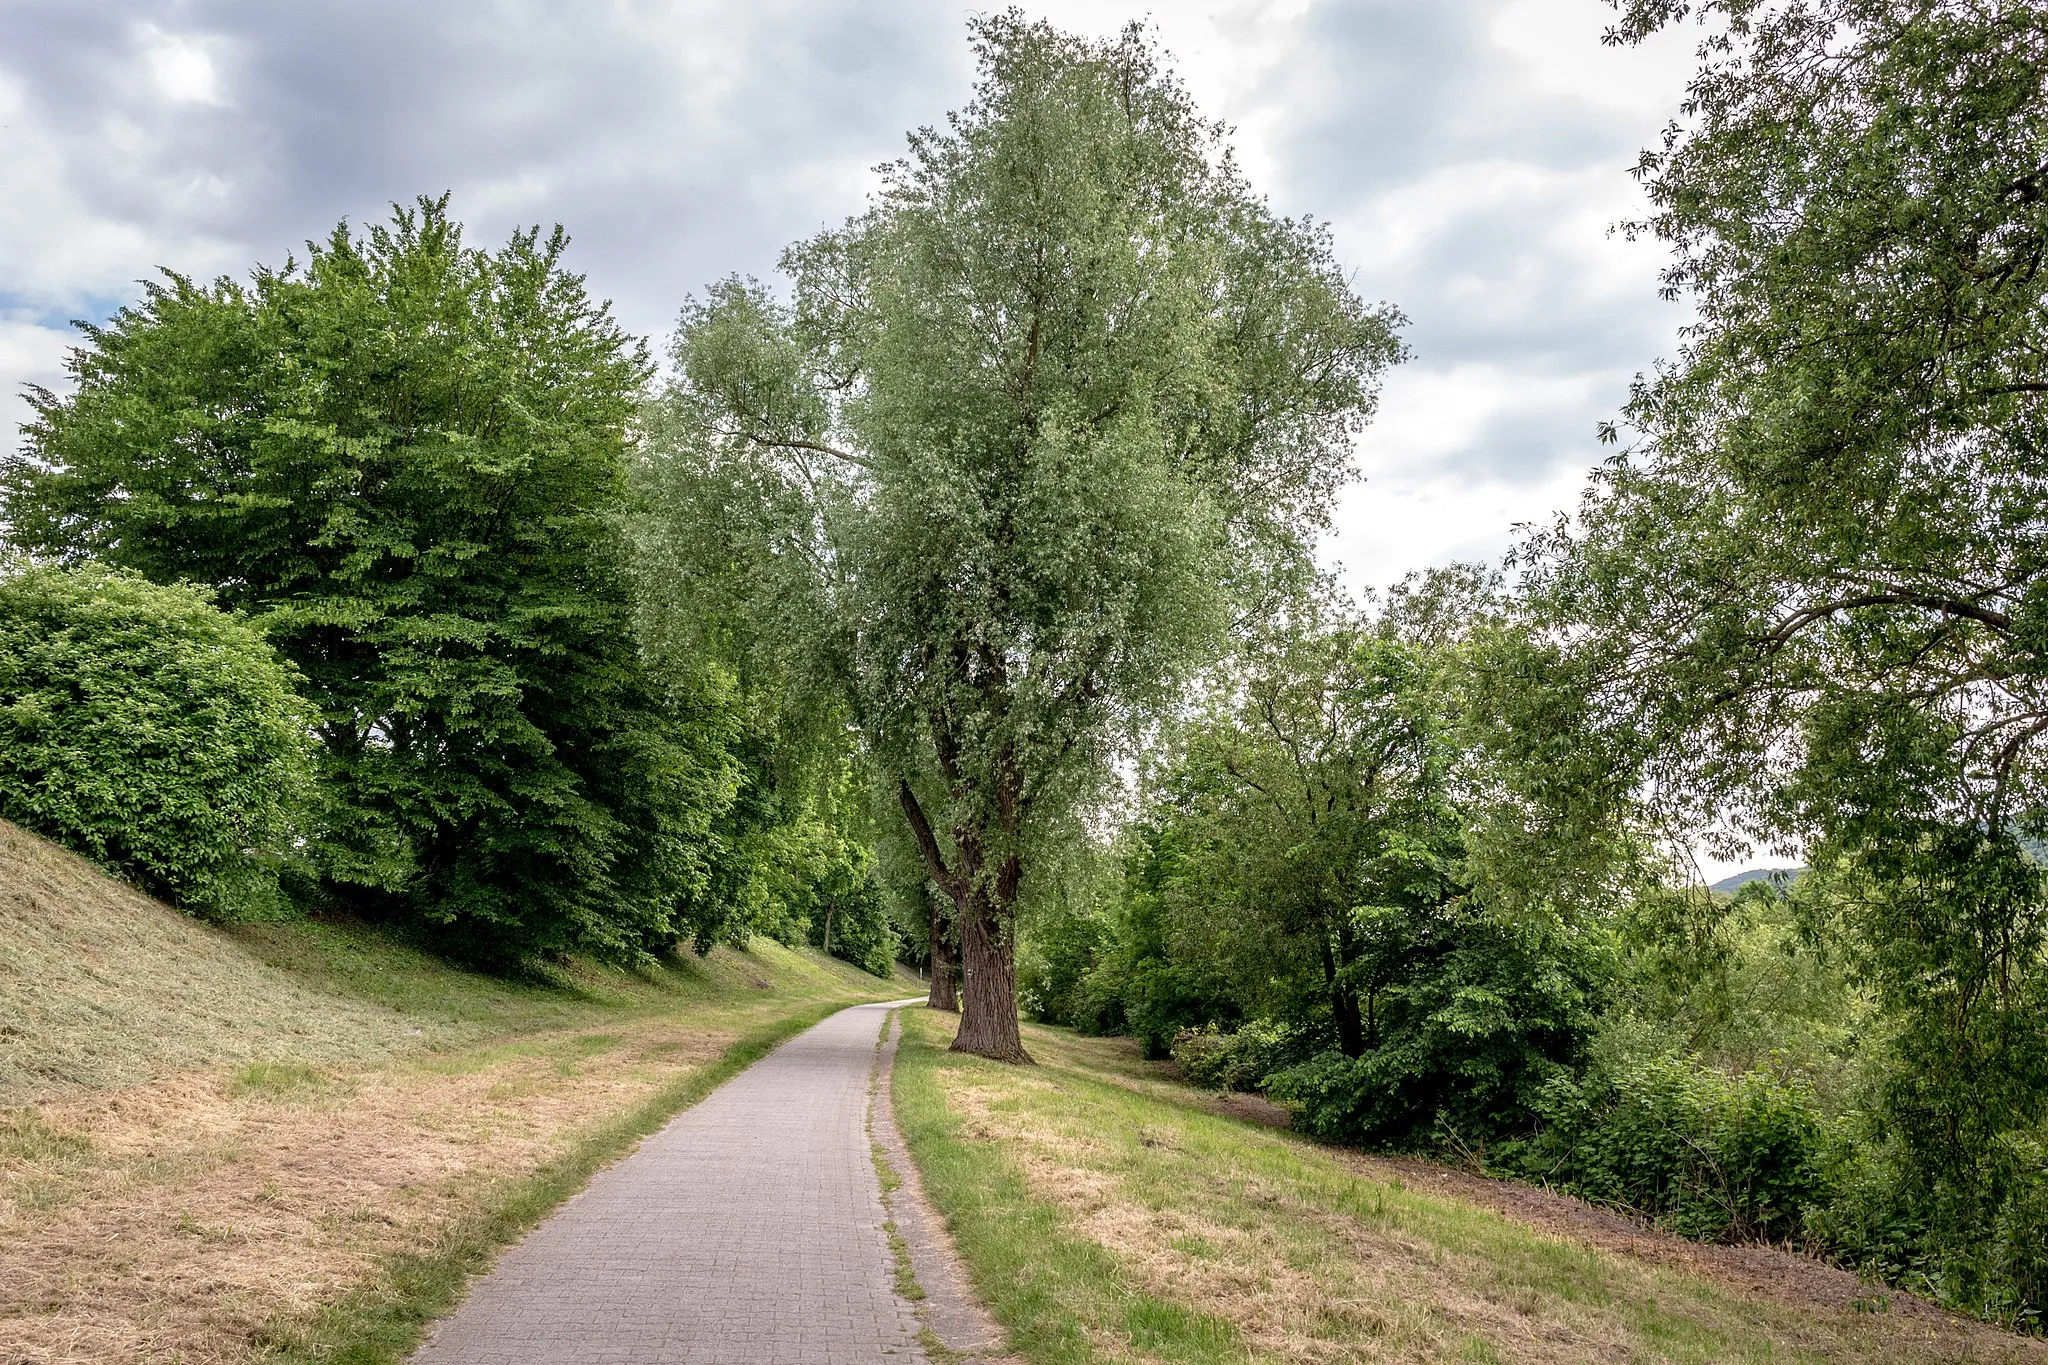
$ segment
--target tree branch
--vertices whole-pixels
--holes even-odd
[[[1966,600],[1919,592],[1889,585],[1886,590],[1839,599],[1802,609],[1778,624],[1762,641],[1763,653],[1774,654],[1784,648],[1799,632],[1815,622],[1842,611],[1871,606],[1890,605],[1914,606],[1977,622],[2002,634],[2009,634],[2012,628],[2011,618],[2005,614]]]
[[[964,888],[959,877],[948,869],[931,823],[907,779],[900,779],[898,790],[899,803],[911,828],[926,865],[927,871],[937,885],[958,904],[964,901]]]
[[[761,446],[778,449],[806,450],[822,454],[872,472],[876,467],[873,462],[861,456],[819,443],[800,439],[766,437],[749,431],[716,429],[718,435],[731,439],[742,439]]]

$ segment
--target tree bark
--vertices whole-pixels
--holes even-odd
[[[947,919],[937,899],[929,896],[929,950],[930,988],[927,1001],[928,1008],[958,1014],[960,1007],[952,947],[947,929]]]
[[[1341,972],[1351,954],[1347,937],[1339,930],[1339,951],[1333,952],[1329,934],[1322,935],[1321,955],[1334,1021],[1337,1027],[1340,1050],[1346,1057],[1355,1058],[1363,1056],[1365,1051],[1365,1032],[1357,991],[1344,984]]]
[[[951,1050],[1027,1065],[1033,1060],[1023,1046],[1016,1005],[1014,912],[1022,874],[1021,860],[1013,853],[1002,858],[992,878],[983,876],[985,844],[973,825],[956,826],[953,840],[960,865],[949,869],[928,818],[907,779],[898,783],[898,798],[933,880],[954,902],[961,940],[961,1023]],[[939,999],[940,981],[939,935],[934,935],[932,1001]]]
[[[1007,1062],[1029,1064],[1034,1061],[1023,1046],[1016,1003],[1014,910],[1022,866],[1013,855],[1003,861],[991,883],[973,885],[961,915],[962,964],[965,972],[961,1023],[951,1050]]]

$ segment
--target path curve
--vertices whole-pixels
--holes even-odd
[[[847,1008],[786,1043],[690,1108],[588,1186],[507,1253],[413,1359],[419,1365],[898,1365],[923,1361],[915,1315],[893,1288],[893,1256],[866,1126],[870,1082],[880,1032],[894,1004]]]

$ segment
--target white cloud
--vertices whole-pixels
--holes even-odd
[[[217,105],[226,103],[214,57],[206,40],[191,35],[168,32],[153,23],[143,23],[136,27],[136,39],[149,74],[158,92],[169,102]]]
[[[106,0],[106,4],[0,6],[0,308],[36,332],[0,353],[1,381],[49,371],[67,315],[103,317],[161,264],[203,276],[275,260],[343,215],[362,222],[392,201],[451,188],[476,241],[494,240],[519,223],[564,221],[577,239],[575,263],[636,331],[664,333],[685,293],[730,270],[767,274],[783,244],[859,208],[875,164],[900,152],[903,133],[963,101],[972,74],[963,25],[983,4],[913,0],[857,6],[825,0],[601,0],[567,9],[539,0],[485,0],[455,8],[398,0]],[[1233,125],[1243,165],[1283,211],[1329,218],[1361,291],[1406,309],[1417,360],[1391,381],[1380,421],[1360,452],[1372,480],[1345,499],[1339,544],[1361,583],[1504,540],[1508,526],[1573,502],[1579,468],[1597,458],[1591,430],[1668,340],[1680,316],[1654,299],[1655,249],[1609,238],[1606,227],[1641,204],[1625,169],[1675,104],[1691,40],[1622,52],[1598,44],[1611,12],[1598,0],[1041,0],[1038,13],[1099,37],[1147,14],[1203,108]]]
[[[0,399],[0,423],[9,438],[0,448],[12,445],[16,430],[33,415],[25,396],[25,387],[32,384],[52,389],[62,388],[64,358],[76,335],[72,332],[27,319],[0,317],[0,375],[6,376],[6,392]]]

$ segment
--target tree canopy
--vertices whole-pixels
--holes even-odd
[[[1695,12],[1711,26],[1680,120],[1638,167],[1655,211],[1635,228],[1672,246],[1665,288],[1699,310],[1677,357],[1638,385],[1576,524],[1562,523],[1530,548],[1532,608],[1575,648],[1587,687],[1589,730],[1674,829],[1730,821],[1729,843],[1801,848],[1831,889],[1829,923],[1893,1023],[1891,1077],[1871,1098],[1882,1129],[1889,1207],[1917,1227],[1917,1255],[1949,1277],[1952,1301],[1988,1305],[2018,1282],[1985,1259],[1983,1237],[2031,1179],[2012,1144],[2048,1116],[2048,900],[2036,854],[2048,826],[2048,676],[2041,650],[2047,589],[2048,205],[2048,11],[2032,4],[1902,0],[1627,0],[1611,40],[1632,43]]]
[[[431,928],[448,947],[498,961],[575,944],[625,956],[674,941],[693,896],[708,889],[707,838],[736,780],[712,730],[675,723],[639,665],[616,515],[624,495],[626,434],[648,367],[643,353],[561,264],[567,237],[521,232],[495,253],[466,247],[442,200],[426,200],[359,236],[343,224],[299,262],[206,286],[172,274],[73,351],[71,393],[38,392],[24,450],[0,472],[0,494],[16,542],[69,562],[97,558],[163,581],[199,581],[253,620],[298,670],[317,717],[322,807],[307,823],[320,896]]]
[[[941,127],[917,131],[866,212],[787,251],[790,302],[747,280],[725,280],[684,310],[647,481],[678,519],[708,504],[732,511],[694,583],[727,595],[808,687],[837,696],[896,795],[933,880],[954,902],[966,961],[962,1049],[1019,1059],[1012,958],[1013,917],[1035,838],[1092,794],[1195,669],[1216,656],[1233,622],[1303,579],[1382,369],[1399,358],[1398,315],[1353,296],[1318,225],[1276,217],[1245,185],[1215,124],[1203,120],[1137,28],[1105,44],[1076,39],[1010,11],[972,24],[980,75],[973,101]]]

